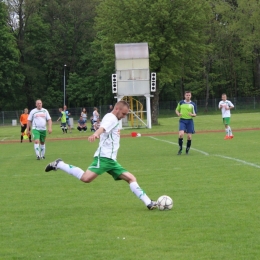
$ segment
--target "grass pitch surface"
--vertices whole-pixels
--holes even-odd
[[[153,200],[166,193],[174,200],[174,207],[171,211],[148,210],[143,203],[133,195],[125,181],[114,181],[108,174],[104,174],[90,184],[85,184],[61,171],[45,173],[44,169],[47,163],[60,157],[66,162],[80,167],[85,170],[92,160],[97,143],[89,143],[86,139],[76,140],[85,133],[78,133],[74,129],[72,140],[56,140],[63,138],[58,125],[54,126],[54,131],[46,143],[46,160],[36,161],[32,143],[7,143],[6,140],[20,139],[18,127],[0,128],[0,136],[2,140],[0,144],[0,160],[1,166],[0,199],[0,259],[49,259],[53,260],[68,259],[74,260],[99,259],[131,260],[140,259],[260,259],[260,234],[259,219],[260,212],[259,191],[260,175],[259,150],[259,130],[246,131],[241,129],[258,127],[255,121],[256,115],[243,114],[232,117],[235,138],[231,140],[223,140],[225,134],[219,116],[196,117],[195,125],[199,132],[193,136],[192,147],[189,155],[178,156],[177,134],[161,135],[152,135],[159,132],[177,131],[177,118],[161,119],[161,125],[151,129],[140,129],[145,136],[138,138],[122,138],[118,159],[122,165],[136,176],[139,184]],[[220,130],[221,132],[202,133],[205,130]],[[132,130],[125,130],[121,132],[126,135]]]

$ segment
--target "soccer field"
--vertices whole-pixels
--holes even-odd
[[[111,259],[115,260],[150,259],[161,259],[165,260],[180,259],[260,259],[260,229],[259,225],[260,207],[259,195],[260,167],[258,146],[260,142],[258,130],[242,130],[258,127],[256,120],[257,114],[240,114],[232,118],[235,139],[223,140],[225,134],[219,116],[196,117],[195,125],[199,132],[193,136],[192,147],[189,155],[178,156],[177,134],[159,135],[157,133],[177,130],[177,119],[163,119],[160,126],[155,127],[151,130],[145,129],[140,130],[144,135],[140,138],[122,138],[118,159],[122,165],[136,176],[139,184],[153,200],[165,194],[174,200],[173,209],[169,211],[149,210],[132,193],[127,183],[123,181],[114,181],[108,174],[104,174],[92,183],[85,184],[61,171],[45,173],[44,169],[47,163],[60,157],[66,162],[80,167],[85,170],[92,160],[97,143],[90,143],[85,140],[55,140],[62,137],[57,124],[51,139],[46,141],[46,160],[36,161],[32,143],[6,143],[5,140],[13,140],[16,133],[19,142],[19,130],[12,128],[1,128],[0,159],[1,166],[0,199],[0,260],[19,259],[84,260]],[[222,130],[223,131],[203,133],[202,130]],[[72,137],[79,137],[83,135],[75,132]],[[132,130],[124,130],[123,134],[129,134]]]

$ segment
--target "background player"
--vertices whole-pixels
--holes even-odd
[[[59,108],[60,115],[58,119],[57,120],[57,121],[61,120],[61,128],[63,132],[64,133],[62,134],[67,133],[67,124],[66,115],[65,111],[62,110],[62,108]]]
[[[179,148],[178,155],[181,155],[182,153],[183,140],[184,132],[188,133],[187,134],[187,137],[186,154],[188,154],[191,146],[192,134],[195,133],[194,126],[193,117],[196,117],[197,111],[196,105],[195,103],[191,101],[191,92],[189,91],[185,91],[185,99],[179,102],[175,111],[178,117],[180,117],[179,124],[179,140],[178,138]]]
[[[219,109],[221,109],[223,122],[225,126],[225,129],[226,135],[224,139],[226,140],[228,139],[232,139],[234,137],[232,133],[232,131],[230,125],[230,119],[231,115],[230,110],[234,108],[234,106],[231,101],[227,100],[227,96],[224,92],[222,95],[222,99],[219,103]]]
[[[21,133],[21,144],[23,141],[23,137],[25,133],[24,133],[27,127],[28,117],[29,116],[28,113],[28,109],[26,108],[25,107],[24,111],[23,115],[22,113],[20,117]],[[31,140],[31,135],[27,136],[29,137],[29,142],[33,142]]]
[[[46,120],[48,123],[48,129],[49,135],[52,131],[52,121],[50,116],[48,110],[42,108],[42,101],[40,100],[36,100],[36,108],[31,111],[28,117],[27,130],[27,135],[31,134],[30,131],[30,126],[32,129],[32,133],[34,141],[34,149],[36,154],[37,160],[44,159],[45,159],[45,152],[46,126]]]

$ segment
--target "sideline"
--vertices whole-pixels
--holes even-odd
[[[174,142],[164,140],[160,139],[158,139],[152,136],[148,136],[148,137],[157,141],[160,141],[175,145],[179,146],[177,145],[180,145]],[[203,154],[207,156],[209,156],[209,153],[196,149],[191,147],[190,149],[198,152]],[[186,148],[186,146],[184,145],[182,146]]]
[[[256,168],[260,168],[260,165],[259,165],[252,163],[239,159],[231,157],[221,155],[217,154],[212,154],[211,156],[219,157],[223,159],[231,160],[241,163],[245,165],[251,166]],[[157,141],[165,142],[171,144],[179,146],[178,145],[177,143],[164,140],[156,138],[152,136],[147,136],[150,138]],[[210,156],[210,154],[206,152],[196,149],[191,147],[190,149],[198,152],[203,154],[207,156]],[[187,146],[182,146],[185,147]]]

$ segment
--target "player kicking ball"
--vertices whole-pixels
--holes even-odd
[[[77,178],[83,182],[88,183],[92,182],[96,178],[101,175],[105,172],[109,173],[115,180],[125,180],[129,185],[132,192],[146,205],[149,210],[152,210],[157,207],[157,202],[151,200],[143,190],[138,184],[135,176],[122,167],[116,160],[118,149],[119,149],[120,135],[119,121],[127,115],[129,111],[129,106],[127,102],[123,101],[116,102],[116,104],[112,112],[105,115],[102,121],[99,129],[92,135],[87,139],[91,142],[93,142],[97,139],[100,139],[99,146],[94,155],[93,161],[85,172],[78,167],[65,163],[62,159],[58,159],[53,162],[48,164],[45,169],[46,172],[59,169]]]

